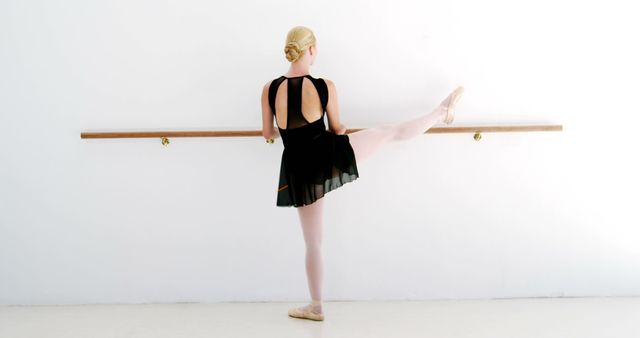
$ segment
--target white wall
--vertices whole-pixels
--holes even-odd
[[[332,79],[337,85],[343,121],[351,129],[408,119],[430,110],[460,83],[466,87],[454,124],[564,124],[564,132],[532,133],[485,133],[479,143],[469,134],[427,134],[412,142],[392,144],[359,167],[361,179],[327,195],[324,238],[325,300],[475,298],[640,295],[640,265],[637,150],[639,51],[635,42],[639,24],[630,5],[618,0],[603,4],[563,1],[469,1],[448,2],[398,1],[269,1],[221,2],[200,1],[67,1],[3,0],[0,5],[0,304],[41,304],[308,300],[304,263],[304,245],[295,209],[274,206],[282,142],[267,146],[261,138],[174,138],[166,148],[156,139],[80,139],[81,131],[257,129],[261,128],[259,96],[263,83],[288,71],[282,50],[287,29],[300,24],[312,27],[318,38],[319,55],[311,75]]]

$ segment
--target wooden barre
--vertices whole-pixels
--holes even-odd
[[[243,137],[262,136],[262,130],[229,130],[227,131],[145,131],[123,132],[81,132],[81,139],[108,138],[146,138],[169,137]],[[522,132],[545,131],[562,131],[562,125],[508,125],[504,126],[488,125],[440,127],[432,127],[424,133],[459,133],[502,132]],[[346,134],[351,133],[368,128],[348,128]]]

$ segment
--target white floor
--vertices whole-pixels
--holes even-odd
[[[518,337],[607,338],[640,337],[640,297],[606,298],[551,298],[480,300],[333,302],[324,303],[325,321],[319,322],[288,317],[286,309],[305,303],[226,303],[49,306],[0,306],[0,338],[44,337],[48,338],[103,337],[205,337],[209,338],[226,337],[328,337],[332,338],[379,337],[444,337],[448,338],[469,337],[513,338]]]

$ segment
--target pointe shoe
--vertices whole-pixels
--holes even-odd
[[[310,308],[306,309],[306,310],[302,308],[292,308],[288,310],[288,315],[292,317],[298,318],[307,319],[318,321],[323,321],[324,319],[324,315],[325,314],[312,312]]]
[[[458,86],[446,99],[442,101],[441,106],[444,106],[446,111],[446,116],[443,121],[446,124],[451,124],[454,118],[455,114],[455,107],[461,96],[464,91],[464,87]]]

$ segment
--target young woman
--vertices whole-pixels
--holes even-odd
[[[463,92],[463,87],[458,87],[431,112],[413,119],[346,134],[347,129],[340,121],[336,86],[331,80],[310,76],[309,71],[318,54],[316,39],[312,31],[305,26],[296,26],[289,31],[286,38],[284,50],[287,59],[291,64],[288,72],[264,85],[261,98],[263,122],[263,135],[269,144],[274,138],[281,137],[284,145],[281,161],[276,206],[292,206],[297,208],[306,246],[306,270],[311,302],[305,306],[291,309],[287,313],[292,317],[324,321],[322,306],[322,282],[323,272],[321,251],[324,195],[359,177],[357,165],[367,159],[384,145],[390,142],[407,140],[417,137],[439,122],[449,124],[453,121],[455,105]],[[329,130],[325,127],[324,119],[325,111],[328,119]],[[277,129],[273,124],[275,119]]]

